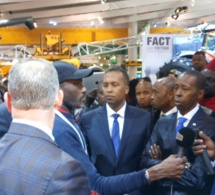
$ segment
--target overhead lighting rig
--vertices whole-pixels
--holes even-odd
[[[173,14],[172,17],[174,20],[177,20],[179,16],[179,14]]]
[[[0,27],[12,26],[15,25],[20,24],[24,24],[31,30],[37,28],[37,24],[36,23],[32,17],[28,17],[30,18],[26,18],[10,19],[7,20],[5,19],[0,20]]]
[[[175,9],[175,15],[174,13],[171,17],[175,20],[177,20],[179,16],[180,13],[183,12],[184,12],[184,13],[188,11],[188,7],[186,6],[181,6],[183,7],[179,7]]]

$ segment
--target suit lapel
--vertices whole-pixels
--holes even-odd
[[[201,124],[204,117],[204,115],[203,111],[199,108],[199,109],[195,115],[193,116],[188,125],[188,127],[189,127],[194,130],[198,130],[200,125]]]
[[[177,113],[173,113],[175,114],[172,114],[168,117],[171,117],[171,120],[168,120],[167,128],[168,126],[169,128],[169,133],[168,131],[169,140],[171,140],[172,144],[170,145],[175,146],[177,147],[173,147],[173,152],[176,154],[178,150],[178,145],[176,143],[176,134],[177,118]],[[172,139],[173,138],[175,139]]]
[[[110,134],[108,120],[107,115],[106,106],[103,106],[99,112],[98,111],[97,120],[97,124],[99,124],[99,129],[101,129],[101,137],[98,139],[103,139],[105,144],[106,144],[107,147],[110,152],[111,159],[112,159],[114,163],[116,161],[116,157],[114,148],[112,140]]]
[[[128,105],[126,105],[125,115],[123,128],[122,135],[119,148],[118,156],[117,161],[119,160],[121,155],[123,155],[123,152],[125,148],[128,138],[129,139],[132,129],[133,124],[135,120],[133,117],[132,112]]]

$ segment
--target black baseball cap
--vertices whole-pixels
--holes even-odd
[[[53,64],[56,70],[57,70],[59,82],[60,84],[66,81],[67,80],[73,80],[80,79],[91,76],[92,75],[94,70],[92,69],[78,69],[73,65],[66,62],[60,61],[54,61]]]

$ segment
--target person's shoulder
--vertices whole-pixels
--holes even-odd
[[[167,125],[172,122],[174,121],[174,123],[177,117],[177,113],[173,113],[171,114],[170,114],[166,116],[159,118],[157,122],[156,121],[156,125],[160,125],[158,126],[163,125],[165,125],[163,124]]]
[[[215,118],[209,114],[206,113],[202,107],[200,107],[197,113],[198,115],[199,113],[199,116],[203,118],[203,122],[206,123],[210,122],[214,124],[215,122]]]
[[[103,107],[100,107],[96,108],[87,112],[84,112],[81,118],[90,118],[94,116],[95,115],[96,115],[104,110],[104,108]]]
[[[9,114],[11,113],[9,112],[5,103],[6,102],[4,102],[0,104],[0,113],[3,113],[6,114],[4,113]]]
[[[134,106],[128,105],[127,106],[127,110],[131,112],[135,115],[139,115],[143,116],[144,115],[145,116],[150,115],[150,112],[140,108]]]

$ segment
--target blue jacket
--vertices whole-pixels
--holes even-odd
[[[86,172],[90,183],[91,189],[94,190],[103,195],[112,195],[123,194],[128,193],[145,185],[149,185],[145,177],[145,170],[128,174],[109,177],[104,177],[97,173],[96,169],[90,161],[88,155],[84,151],[81,144],[78,136],[72,128],[56,114],[53,134],[56,142],[60,147],[62,149],[76,159],[80,161]],[[75,125],[75,122],[71,114],[62,113],[69,121]]]

